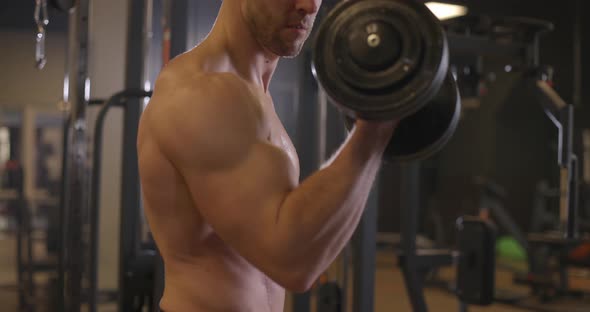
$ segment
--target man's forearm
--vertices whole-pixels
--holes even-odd
[[[317,276],[330,264],[343,248],[352,235],[359,221],[371,187],[381,164],[382,155],[386,141],[373,138],[371,133],[361,131],[352,134],[342,148],[328,165],[303,181],[286,199],[280,209],[277,220],[278,239],[282,245],[280,254],[286,257],[284,263],[292,263],[293,267],[301,270],[312,276]]]

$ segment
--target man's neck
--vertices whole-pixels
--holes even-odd
[[[220,49],[229,59],[230,66],[234,68],[241,77],[261,87],[266,93],[280,57],[261,46],[255,38],[243,17],[237,2],[231,1],[224,1],[222,5],[216,22],[212,30],[204,43],[209,45],[215,49]]]

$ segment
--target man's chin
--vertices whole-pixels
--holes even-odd
[[[288,44],[276,44],[271,46],[267,46],[267,50],[268,50],[274,54],[282,58],[287,58],[289,59],[294,58],[299,55],[302,49],[303,45],[303,44],[298,42],[296,43],[292,42]]]
[[[300,53],[302,48],[302,45],[297,45],[299,46],[292,46],[287,48],[287,47],[283,49],[282,50],[280,54],[278,54],[280,57],[290,59],[297,57]]]

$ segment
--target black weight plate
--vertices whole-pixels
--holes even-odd
[[[385,152],[384,159],[396,161],[405,161],[425,159],[431,156],[442,149],[450,139],[456,130],[459,120],[461,112],[461,104],[459,92],[454,78],[450,72],[449,72],[443,84],[435,98],[430,101],[427,105],[415,113],[401,120]]]
[[[367,119],[380,120],[405,117],[417,111],[432,99],[444,81],[448,66],[448,48],[445,34],[437,19],[424,5],[411,0],[352,0],[339,3],[324,19],[320,25],[313,49],[312,68],[314,75],[332,101],[350,117]],[[354,57],[360,49],[349,47],[351,40],[347,35],[353,35],[366,26],[375,24],[384,25],[394,30],[383,31],[400,42],[391,47],[392,58],[383,57],[382,65],[394,59],[394,64],[376,72],[371,66],[364,66]]]
[[[458,124],[461,112],[461,104],[459,92],[454,78],[450,72],[449,72],[443,84],[435,98],[417,112],[405,118],[400,121],[388,146],[383,157],[385,162],[393,162],[422,160],[431,156],[442,149],[454,134]],[[346,117],[345,120],[346,126],[349,130],[353,125],[353,119]]]

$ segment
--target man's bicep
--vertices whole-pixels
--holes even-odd
[[[288,156],[281,150],[269,144],[263,143],[255,143],[237,163],[213,168],[187,169],[184,174],[196,207],[206,220],[223,240],[252,262],[264,261],[255,254],[263,247],[272,248],[269,238],[279,238],[275,236],[277,216],[282,203],[288,194],[296,185],[291,176]]]

